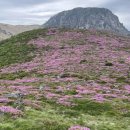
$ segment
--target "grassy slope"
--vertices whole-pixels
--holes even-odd
[[[112,104],[104,103],[102,104],[85,100],[83,101],[77,100],[78,106],[74,107],[68,107],[60,106],[51,101],[50,101],[43,99],[42,102],[42,108],[41,110],[37,110],[33,109],[30,107],[26,107],[26,111],[24,116],[14,119],[10,117],[7,115],[1,116],[0,121],[0,130],[66,130],[71,126],[75,124],[77,124],[89,127],[92,130],[130,130],[130,114],[124,115],[120,113],[119,109],[124,105],[128,108],[130,108],[130,105],[126,102],[120,102],[120,105],[115,103],[117,102],[116,101],[111,103]],[[36,47],[34,46],[25,44],[29,41],[38,37],[46,35],[45,34],[45,30],[39,29],[40,30],[29,31],[18,35],[13,37],[12,38],[1,42],[0,45],[0,67],[8,66],[15,63],[21,63],[27,61],[29,61],[34,57],[27,55],[32,52],[35,56]],[[16,73],[1,75],[0,78],[3,79],[11,79],[11,80],[29,75],[31,75],[23,72],[19,72],[21,73]],[[57,84],[53,83],[52,86],[56,85]],[[43,77],[45,76],[43,75],[39,75]]]
[[[29,54],[30,53],[35,51],[36,49],[35,47],[31,45],[27,45],[27,42],[32,39],[36,38],[40,36],[45,35],[45,31],[41,30],[43,29],[37,29],[39,30],[28,31],[20,34],[16,36],[12,36],[11,38],[0,42],[0,67],[5,66],[16,63],[22,62],[29,61],[33,58],[32,56],[28,56]]]

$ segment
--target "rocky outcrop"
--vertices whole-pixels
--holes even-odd
[[[113,14],[110,10],[103,8],[77,8],[70,10],[61,12],[54,16],[49,19],[43,26],[46,27],[54,27],[63,28],[61,27],[69,28],[73,28],[90,29],[105,30],[114,32],[122,34],[126,34],[130,33],[128,31],[119,20],[117,16]]]

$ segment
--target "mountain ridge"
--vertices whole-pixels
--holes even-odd
[[[40,25],[12,25],[8,24],[0,23],[0,40],[3,40],[9,38],[14,35],[21,33],[25,31],[27,31],[40,28]]]

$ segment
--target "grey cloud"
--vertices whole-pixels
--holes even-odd
[[[15,7],[19,7],[30,6],[34,5],[47,3],[51,2],[55,2],[57,0],[2,0],[4,1],[1,0],[0,3],[0,7],[4,6],[5,8],[9,6],[12,7],[12,6]]]
[[[0,11],[1,13],[0,18],[0,22],[5,22],[11,24],[42,24],[46,21],[52,16],[57,13],[61,11],[71,9],[77,7],[104,7],[110,9],[114,14],[118,15],[119,18],[122,23],[130,30],[130,22],[129,24],[130,18],[130,14],[129,16],[130,8],[130,0],[0,0]]]
[[[125,12],[126,11],[130,12],[130,0],[111,0],[107,1],[104,5],[104,6],[109,8],[110,9],[114,11],[120,11]]]
[[[128,29],[130,30],[130,22],[129,24],[130,18],[130,14],[129,16],[130,8],[130,0],[110,0],[106,2],[103,6],[109,9],[115,14],[119,17],[120,20],[127,28]]]

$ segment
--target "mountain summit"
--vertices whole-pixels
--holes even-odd
[[[92,8],[88,7],[90,8],[75,8],[71,10],[61,12],[54,16],[49,19],[43,26],[46,27],[52,27],[63,28],[61,27],[70,28],[75,28],[86,29],[90,29],[105,30],[114,32],[122,34],[126,34],[130,33],[128,31],[119,20],[117,16],[112,13],[109,9],[103,8]]]

